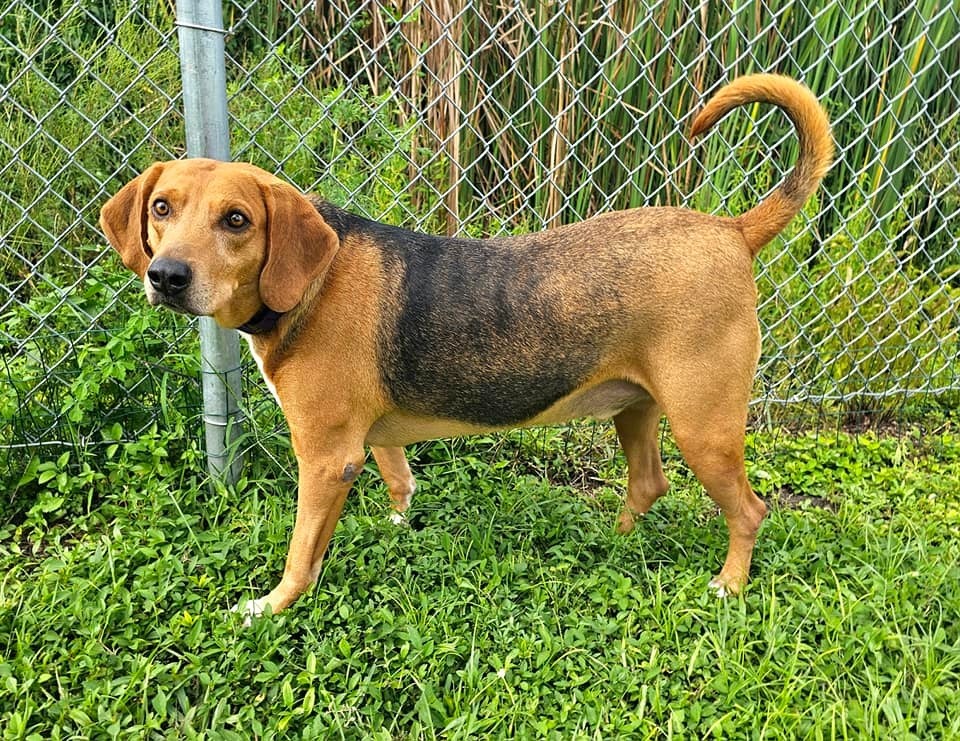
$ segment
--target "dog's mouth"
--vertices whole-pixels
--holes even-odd
[[[152,291],[147,291],[147,297],[148,303],[152,306],[165,308],[182,315],[197,315],[187,304],[185,297],[171,296]]]
[[[176,313],[185,315],[189,315],[193,312],[191,312],[177,302],[170,300],[163,300],[160,305]]]

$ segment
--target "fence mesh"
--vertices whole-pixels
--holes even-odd
[[[802,79],[821,97],[833,120],[839,156],[818,197],[761,256],[757,269],[764,343],[757,383],[757,408],[770,414],[789,404],[846,412],[901,409],[912,398],[955,404],[960,386],[957,336],[960,283],[960,18],[954,2],[789,3],[765,2],[503,2],[318,0],[310,3],[225,2],[228,88],[233,158],[251,161],[352,210],[405,227],[475,235],[537,230],[609,210],[647,204],[677,204],[720,213],[740,213],[777,186],[791,167],[797,149],[791,127],[779,114],[761,108],[741,111],[694,147],[686,137],[692,115],[717,86],[743,72],[776,71]],[[96,225],[99,206],[152,161],[184,155],[175,15],[171,5],[89,1],[9,3],[0,9],[0,241],[0,360],[8,391],[0,399],[0,470],[15,484],[25,460],[42,446],[81,447],[154,425],[170,405],[192,408],[199,403],[194,329],[183,319],[145,309],[138,286],[109,251]]]

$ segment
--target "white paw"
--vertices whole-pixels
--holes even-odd
[[[399,526],[404,526],[408,525],[407,517],[404,512],[400,512],[394,511],[389,517],[389,521],[393,524]]]
[[[232,612],[236,612],[242,614],[244,618],[243,623],[243,627],[250,627],[254,618],[260,617],[264,614],[267,603],[265,599],[256,599],[236,604],[231,609]]]
[[[709,588],[713,590],[718,598],[723,598],[728,597],[729,593],[726,585],[717,579],[713,579],[709,584]]]

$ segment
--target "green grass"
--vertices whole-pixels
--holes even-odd
[[[95,491],[84,514],[62,522],[37,509],[0,536],[0,724],[5,738],[202,737],[464,738],[477,737],[956,738],[960,731],[960,441],[947,427],[930,436],[754,435],[749,444],[751,478],[773,504],[757,548],[752,582],[743,597],[717,600],[706,585],[724,555],[726,533],[722,522],[667,440],[666,458],[673,489],[628,538],[613,533],[624,468],[607,425],[418,446],[411,453],[421,485],[406,529],[387,523],[387,494],[373,473],[361,476],[333,541],[319,584],[287,612],[244,629],[227,608],[268,588],[280,574],[292,519],[295,483],[283,444],[250,466],[249,477],[231,492],[208,489],[199,452],[177,426],[107,450],[106,462],[75,487]],[[71,486],[50,473],[46,486]]]

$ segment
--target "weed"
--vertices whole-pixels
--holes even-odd
[[[60,479],[52,467],[35,472],[51,490],[92,487],[99,492],[95,507],[67,519],[47,518],[41,510],[0,541],[0,647],[0,723],[14,736],[165,735],[405,737],[637,736],[738,737],[850,736],[949,737],[960,731],[960,570],[960,446],[948,432],[926,454],[893,438],[753,435],[751,476],[763,493],[785,486],[830,500],[832,507],[774,508],[760,535],[752,583],[743,597],[717,601],[705,587],[726,546],[726,530],[700,489],[668,449],[671,490],[627,538],[613,533],[622,461],[596,494],[548,483],[508,456],[517,436],[474,446],[423,445],[415,453],[421,485],[407,529],[391,525],[383,485],[373,476],[362,476],[348,504],[317,586],[285,613],[243,629],[227,607],[267,587],[280,573],[293,511],[291,479],[255,465],[238,489],[210,494],[196,442],[183,443],[178,429],[148,431],[136,444],[112,446],[99,477],[87,482]],[[559,461],[569,440],[548,434],[538,439],[541,459]],[[577,433],[583,451],[606,454],[605,434]]]

